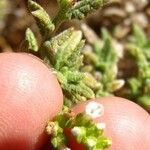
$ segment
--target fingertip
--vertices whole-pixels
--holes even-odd
[[[45,142],[46,138],[45,132],[45,127],[48,120],[53,118],[62,108],[63,102],[63,97],[61,89],[59,84],[56,78],[50,69],[49,69],[40,61],[34,57],[27,55],[23,54],[9,53],[0,54],[0,98],[0,150],[39,150]]]
[[[149,141],[150,137],[150,117],[149,115],[143,108],[136,104],[130,101],[123,98],[115,97],[106,97],[104,98],[100,98],[88,101],[80,104],[74,107],[72,110],[75,114],[85,111],[88,102],[94,102],[92,101],[102,104],[104,108],[104,112],[103,115],[98,117],[99,118],[93,119],[98,123],[105,123],[106,127],[105,132],[106,136],[112,139],[112,146],[108,149],[113,150],[130,150],[128,149],[137,150],[147,150],[150,145]]]

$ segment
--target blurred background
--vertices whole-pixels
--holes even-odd
[[[127,35],[130,34],[131,26],[133,23],[137,23],[143,28],[147,31],[148,34],[150,34],[150,1],[148,0],[113,0],[111,5],[105,6],[104,8],[97,11],[87,17],[85,21],[86,21],[89,26],[94,30],[96,31],[96,34],[100,34],[100,28],[104,26],[108,28],[112,33],[114,28],[114,27],[118,26],[117,31],[114,36],[120,40],[124,40]],[[37,28],[32,17],[29,13],[27,7],[27,0],[0,0],[0,51],[20,51],[22,41],[24,40],[24,34],[27,27],[31,27],[36,34],[37,32]],[[56,0],[37,0],[49,13],[52,18],[57,12],[58,8]],[[61,28],[62,29],[63,29],[71,24],[72,25],[76,26],[78,29],[79,22],[73,21],[65,23],[64,23]]]

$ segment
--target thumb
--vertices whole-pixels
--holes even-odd
[[[46,137],[44,133],[46,122],[57,114],[61,109],[63,99],[62,92],[58,83],[55,77],[49,69],[40,61],[34,57],[30,55],[11,53],[4,53],[0,55],[0,150],[32,150],[39,149],[45,141]]]
[[[136,104],[128,100],[122,98],[116,97],[105,97],[107,98],[102,98],[94,100],[91,100],[102,104],[104,107],[104,115],[100,117],[95,120],[98,124],[99,122],[107,124],[106,125],[106,130],[105,128],[106,135],[112,139],[112,145],[109,150],[145,150],[149,149],[150,145],[150,117],[148,113],[142,108]],[[74,107],[73,110],[76,114],[80,112],[84,111],[85,107],[88,102],[86,102]]]

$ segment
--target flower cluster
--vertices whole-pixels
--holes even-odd
[[[107,138],[103,135],[103,132],[105,128],[105,124],[104,123],[100,123],[96,124],[93,120],[93,118],[101,117],[100,116],[104,114],[104,109],[102,105],[96,102],[90,102],[86,105],[85,112],[79,114],[75,116],[75,115],[70,112],[70,110],[64,110],[62,114],[62,112],[55,118],[53,122],[50,121],[46,129],[48,134],[52,135],[52,137],[51,141],[54,147],[59,149],[60,148],[65,146],[63,145],[68,145],[69,140],[65,135],[64,133],[69,132],[74,136],[79,144],[81,144],[85,145],[86,149],[91,150],[96,150],[100,149],[102,150],[108,148],[111,144],[111,140]]]

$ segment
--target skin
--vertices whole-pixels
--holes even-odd
[[[46,124],[48,120],[53,118],[61,109],[63,104],[63,97],[61,89],[59,84],[55,76],[52,72],[42,61],[38,59],[34,56],[23,53],[1,53],[0,56],[0,150],[39,150],[46,141],[46,137],[44,132]]]
[[[107,98],[102,98],[94,100],[95,101],[101,104],[103,104],[105,110],[104,111],[104,115],[100,117],[95,120],[97,123],[100,122],[106,123],[106,125],[105,134],[112,139],[113,143],[109,150],[148,150],[150,146],[150,117],[148,113],[142,108],[136,104],[128,100],[122,98],[116,97],[105,97]],[[88,102],[84,102],[76,106],[72,109],[75,114],[77,114],[84,111],[85,107]]]

